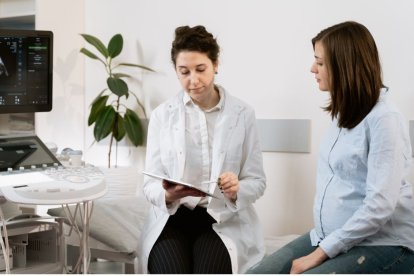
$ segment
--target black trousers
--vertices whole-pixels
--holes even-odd
[[[148,264],[148,272],[155,274],[229,274],[232,273],[230,256],[224,244],[220,238],[212,228],[212,224],[216,222],[207,212],[205,208],[197,207],[193,210],[181,206],[174,215],[170,216],[165,227],[150,252]]]

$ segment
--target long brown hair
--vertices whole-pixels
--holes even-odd
[[[328,69],[329,75],[329,89],[331,97],[329,104],[323,110],[330,112],[332,118],[338,117],[338,126],[351,129],[360,123],[376,104],[379,97],[381,88],[384,86],[382,82],[382,74],[378,51],[374,40],[368,29],[360,23],[348,21],[330,27],[323,30],[312,39],[312,44],[315,49],[315,42],[320,42],[324,50],[325,63]]]

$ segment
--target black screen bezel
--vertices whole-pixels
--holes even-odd
[[[0,29],[0,36],[28,37],[45,37],[49,39],[48,56],[48,76],[47,78],[48,82],[47,86],[48,88],[47,95],[48,99],[47,103],[43,104],[37,104],[15,105],[0,105],[0,114],[19,113],[45,112],[52,111],[53,93],[52,95],[53,87],[53,34],[51,31],[35,30],[22,30],[4,29]]]

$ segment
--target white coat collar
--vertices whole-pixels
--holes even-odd
[[[224,161],[232,133],[240,117],[240,112],[244,109],[244,105],[236,98],[227,93],[223,87],[217,86],[224,100],[223,102],[223,106],[216,122],[212,156],[212,179],[216,179],[220,174],[222,165]],[[185,91],[182,91],[167,104],[168,108],[170,124],[172,128],[174,137],[174,146],[177,151],[178,169],[176,177],[181,178],[184,172],[186,151],[185,148],[185,112],[183,99]]]

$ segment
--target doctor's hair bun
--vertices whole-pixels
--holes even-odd
[[[175,38],[173,42],[172,41],[171,58],[175,67],[176,63],[176,59],[178,54],[182,51],[195,51],[207,54],[210,60],[215,64],[218,60],[220,48],[216,40],[212,34],[206,30],[204,26],[199,25],[194,27],[184,26],[180,26],[175,29]]]

